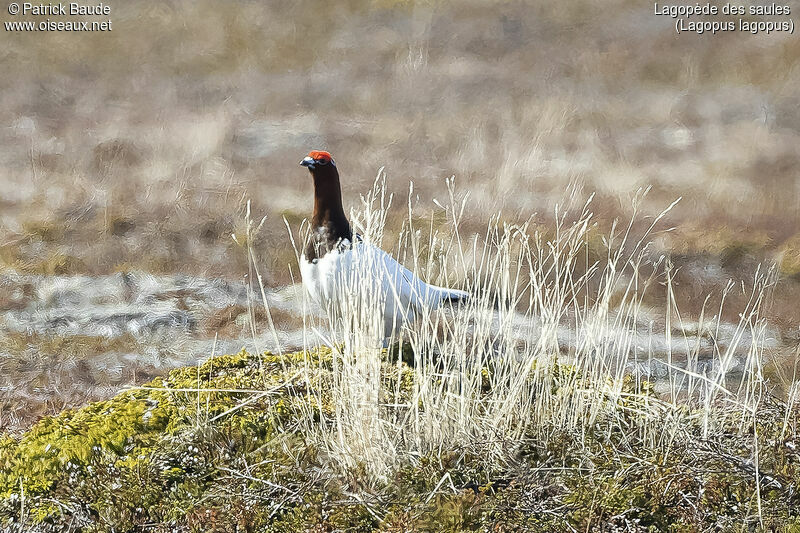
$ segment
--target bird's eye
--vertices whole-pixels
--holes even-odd
[[[328,160],[326,159],[320,159],[316,162],[320,165],[326,165],[328,162]]]

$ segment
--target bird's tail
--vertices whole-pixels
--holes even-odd
[[[458,304],[464,303],[470,298],[470,294],[465,291],[455,289],[451,289],[434,286],[429,286],[429,289],[432,293],[433,298],[428,298],[429,303],[434,309],[445,303]]]

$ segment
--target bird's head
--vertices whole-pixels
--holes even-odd
[[[319,170],[329,167],[335,167],[335,163],[329,152],[314,150],[309,153],[300,163],[303,166],[307,167],[312,174]]]

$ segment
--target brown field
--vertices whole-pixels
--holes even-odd
[[[331,150],[341,171],[346,201],[353,206],[384,166],[389,190],[397,194],[390,227],[399,227],[411,181],[421,220],[440,220],[434,199],[447,203],[446,179],[455,176],[457,195],[469,195],[464,227],[478,232],[497,211],[508,221],[534,220],[542,228],[552,224],[552,212],[573,187],[582,200],[593,193],[599,233],[608,232],[614,219],[631,217],[632,199],[640,188],[651,188],[641,206],[642,216],[655,216],[679,197],[683,198],[655,230],[654,254],[669,254],[678,268],[676,291],[689,316],[698,313],[707,293],[716,299],[727,280],[750,280],[759,262],[776,263],[781,276],[769,314],[784,354],[798,341],[800,279],[800,40],[786,33],[675,35],[672,19],[655,16],[651,4],[627,0],[598,2],[442,1],[251,2],[117,0],[111,4],[111,33],[4,32],[0,63],[0,315],[1,424],[14,429],[42,414],[108,395],[120,387],[201,357],[217,333],[234,343],[249,334],[238,318],[248,309],[240,297],[192,297],[199,284],[175,281],[174,275],[240,281],[248,272],[246,253],[230,236],[243,235],[245,203],[250,199],[254,218],[268,217],[254,248],[271,291],[287,285],[298,272],[283,217],[295,231],[310,211],[311,181],[297,162],[313,148]],[[145,341],[130,333],[87,330],[39,327],[38,314],[70,306],[47,299],[40,289],[53,276],[88,275],[124,286],[129,272],[153,274],[163,287],[153,291],[136,284],[130,295],[118,294],[119,306],[137,306],[137,293],[164,300],[187,338],[164,340],[156,328]],[[77,285],[83,310],[108,305],[102,294],[87,296],[85,285]],[[781,358],[774,371],[785,380],[789,363]],[[131,356],[144,346],[152,348],[146,357]],[[287,313],[285,322],[297,328],[298,318]],[[108,307],[102,317],[117,316],[119,309]]]

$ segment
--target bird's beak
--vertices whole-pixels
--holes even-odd
[[[309,156],[308,156],[301,160],[300,165],[306,167],[307,167],[311,170],[314,170],[315,160]]]

